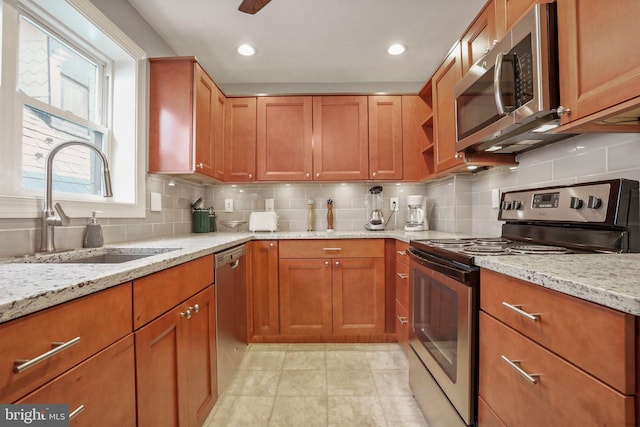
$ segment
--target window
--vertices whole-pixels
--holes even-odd
[[[0,157],[0,166],[4,180],[0,180],[0,217],[40,217],[47,156],[54,147],[65,141],[81,141],[92,144],[104,152],[109,160],[114,197],[108,200],[102,197],[102,163],[94,151],[74,144],[58,152],[53,163],[53,198],[62,203],[70,216],[87,217],[92,210],[99,210],[109,217],[144,217],[144,156],[146,133],[144,127],[146,63],[144,53],[109,21],[87,0],[1,0],[2,38],[13,42],[2,44],[0,92],[0,128],[5,136],[0,142],[0,149],[8,155]]]

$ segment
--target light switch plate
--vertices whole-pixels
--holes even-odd
[[[150,194],[150,210],[153,212],[160,212],[162,209],[162,197],[160,193],[152,192]]]
[[[225,212],[233,212],[233,199],[225,199]]]

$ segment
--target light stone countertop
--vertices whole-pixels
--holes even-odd
[[[407,242],[411,239],[420,238],[438,238],[451,237],[451,234],[433,231],[408,233],[399,230],[394,231],[371,232],[364,230],[348,232],[268,232],[244,233],[226,232],[193,234],[182,236],[109,245],[104,247],[129,248],[179,248],[172,251],[118,264],[72,264],[20,262],[18,258],[0,260],[0,323],[10,320],[153,273],[200,257],[218,252],[251,240],[290,239],[387,238],[393,238]],[[69,253],[64,251],[52,256],[62,258],[68,257]]]
[[[305,232],[207,233],[110,245],[105,247],[130,248],[179,248],[173,251],[118,264],[87,264],[21,263],[13,259],[0,261],[0,323],[4,322],[162,270],[203,256],[215,253],[252,240],[294,239],[390,238],[408,242],[412,239],[464,237],[471,236],[433,231],[407,233],[401,230],[376,232],[362,230],[345,232]],[[640,271],[640,254],[587,254],[556,257],[533,255],[475,257],[477,265],[625,312],[640,316],[640,279],[636,279]],[[64,257],[66,253],[62,252],[57,256]]]

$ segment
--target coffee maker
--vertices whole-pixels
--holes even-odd
[[[426,215],[426,197],[419,195],[409,195],[407,198],[407,208],[408,206],[407,220],[404,227],[404,231],[421,231],[428,230],[428,225]]]
[[[385,225],[382,210],[383,198],[382,196],[383,186],[374,186],[369,189],[369,193],[367,196],[366,203],[368,207],[368,221],[364,228],[371,231],[379,231],[384,230]]]

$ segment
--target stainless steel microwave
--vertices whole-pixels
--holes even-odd
[[[557,47],[557,23],[555,3],[536,4],[515,26],[512,30],[483,57],[475,63],[454,89],[457,151],[485,151],[501,153],[516,153],[571,136],[566,134],[555,134],[548,131],[559,125],[559,89]]]

